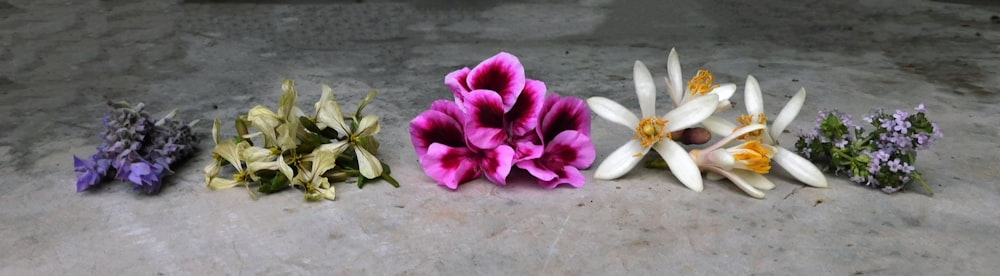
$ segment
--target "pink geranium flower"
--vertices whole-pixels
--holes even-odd
[[[433,103],[430,110],[425,111],[411,121],[410,128],[411,138],[420,163],[426,173],[440,184],[452,189],[457,189],[458,185],[472,180],[484,175],[492,182],[503,185],[513,163],[514,151],[509,145],[499,145],[492,149],[483,149],[469,145],[466,141],[463,125],[467,118],[466,114],[462,112],[454,102],[440,100]]]
[[[505,52],[502,52],[485,60],[471,70],[467,67],[448,74],[445,79],[445,85],[451,89],[454,94],[457,103],[462,104],[468,94],[475,90],[490,90],[495,92],[501,97],[504,107],[504,112],[511,110],[525,86],[526,79],[523,66],[515,56]]]
[[[561,98],[557,95],[551,95],[546,98],[536,135],[544,143],[544,150],[538,158],[520,161],[516,163],[517,167],[524,169],[537,178],[542,186],[551,189],[560,184],[569,184],[575,187],[582,187],[585,183],[585,178],[579,170],[588,168],[593,162],[595,158],[595,148],[589,136],[590,132],[590,116],[588,108],[583,100],[572,97]]]

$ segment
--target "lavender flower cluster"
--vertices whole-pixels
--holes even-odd
[[[817,119],[815,128],[810,133],[800,134],[795,148],[800,154],[818,164],[825,166],[824,170],[847,174],[853,182],[880,189],[888,194],[898,191],[913,179],[920,180],[929,193],[934,194],[914,166],[917,150],[927,150],[943,135],[937,124],[927,119],[925,106],[921,104],[911,113],[898,109],[892,114],[879,109],[863,119],[875,128],[867,134],[865,129],[855,124],[850,115],[835,111],[821,111]]]
[[[153,121],[147,113],[143,112],[144,104],[140,103],[133,107],[124,102],[109,102],[111,109],[103,118],[104,130],[101,134],[102,142],[97,148],[98,152],[86,159],[74,156],[74,162],[77,178],[77,191],[84,191],[100,183],[109,177],[133,183],[134,190],[141,190],[147,193],[157,193],[161,188],[163,178],[173,173],[169,166],[192,153],[198,138],[193,134],[191,127],[197,121],[186,124],[174,119],[176,113],[172,112],[160,120]]]

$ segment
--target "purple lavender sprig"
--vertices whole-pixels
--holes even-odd
[[[98,152],[86,160],[74,156],[74,162],[77,178],[77,191],[84,191],[112,176],[116,179],[132,182],[134,190],[141,190],[147,193],[156,193],[161,189],[163,178],[173,173],[168,167],[193,152],[197,138],[190,129],[195,122],[186,124],[174,119],[176,111],[157,121],[152,121],[149,115],[143,112],[144,105],[140,103],[133,107],[124,102],[115,103],[109,102],[111,109],[103,118],[104,130],[101,134],[102,142],[97,148]]]
[[[852,181],[890,193],[898,191],[912,180],[919,180],[930,195],[934,193],[914,167],[917,150],[927,150],[943,135],[935,122],[929,121],[926,117],[926,108],[921,103],[912,114],[902,110],[897,110],[893,113],[887,113],[882,110],[877,110],[863,119],[875,127],[869,134],[862,128],[854,124],[849,115],[836,111],[820,112],[815,129],[810,133],[800,134],[796,146],[798,152],[815,163],[822,165],[826,171],[832,171],[836,174],[847,173]]]

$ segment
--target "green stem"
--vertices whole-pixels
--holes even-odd
[[[925,180],[920,174],[915,172],[914,174],[914,178],[920,181],[922,185],[929,194],[929,196],[934,196],[934,193],[929,185]]]

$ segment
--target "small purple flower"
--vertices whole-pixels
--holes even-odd
[[[77,191],[80,192],[85,190],[92,186],[98,184],[104,175],[98,172],[97,165],[94,161],[87,159],[81,159],[75,156],[74,157],[74,163],[77,179]]]

